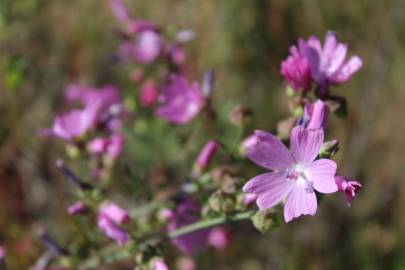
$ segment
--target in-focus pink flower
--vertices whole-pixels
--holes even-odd
[[[108,156],[111,160],[116,160],[122,151],[123,150],[124,142],[125,140],[123,135],[121,134],[115,134],[108,138],[96,138],[89,142],[89,150],[91,153],[98,154],[104,154]]]
[[[98,215],[98,218],[97,223],[99,228],[105,236],[109,237],[115,241],[119,244],[123,244],[127,243],[130,239],[130,237],[128,233],[122,228],[115,223],[114,222],[110,217],[106,215],[101,211],[100,211]]]
[[[206,169],[211,163],[213,158],[221,146],[218,141],[210,140],[204,146],[201,150],[197,158],[195,165],[199,171]]]
[[[351,181],[342,176],[335,176],[335,181],[338,187],[338,191],[345,193],[348,204],[350,206],[352,201],[356,195],[361,189],[362,188],[362,184],[356,181]]]
[[[127,211],[123,209],[116,204],[111,202],[106,202],[101,205],[99,212],[103,214],[111,220],[116,223],[120,225],[128,223],[130,221],[130,217]]]
[[[182,202],[178,205],[175,211],[174,216],[169,222],[167,228],[169,232],[196,222],[200,219],[200,206],[197,201],[192,198],[187,198]],[[206,247],[209,233],[209,229],[203,229],[186,234],[172,239],[172,243],[181,251],[188,254],[195,254],[197,251]]]
[[[197,116],[203,105],[203,99],[198,82],[189,83],[183,75],[170,75],[170,83],[162,88],[162,94],[160,98],[161,104],[156,111],[157,115],[171,122],[178,124],[185,124],[189,122]]]
[[[329,109],[326,103],[321,100],[318,100],[314,102],[308,102],[305,104],[304,113],[303,123],[306,128],[310,129],[314,129],[325,128],[329,112]]]
[[[169,270],[169,268],[165,262],[162,258],[158,258],[153,261],[153,270]]]
[[[309,62],[313,79],[322,87],[326,87],[330,84],[340,84],[349,80],[355,72],[356,73],[362,66],[362,61],[358,56],[354,56],[345,62],[348,46],[347,44],[338,42],[335,33],[329,31],[326,35],[324,46],[322,47],[319,38],[312,36],[306,42],[304,39],[300,39],[298,45],[299,49],[299,53],[307,58]]]
[[[141,106],[145,107],[149,107],[154,105],[157,101],[158,97],[158,87],[154,81],[146,81],[142,86],[140,90],[140,100]]]
[[[219,227],[215,227],[211,229],[208,237],[208,241],[209,245],[219,250],[223,250],[228,247],[230,240],[229,233],[226,229]]]
[[[253,193],[258,197],[256,202],[260,210],[264,210],[272,207],[285,199],[284,216],[286,222],[302,215],[313,215],[316,213],[317,205],[315,190],[322,193],[332,193],[338,190],[334,177],[336,172],[336,163],[328,159],[323,159],[315,160],[323,143],[324,137],[324,133],[322,129],[310,130],[300,126],[293,128],[290,141],[290,152],[278,138],[271,134],[264,131],[256,131],[255,134],[258,138],[258,143],[248,150],[248,158],[260,166],[273,171],[256,176],[249,180],[243,188],[244,192]]]
[[[281,73],[284,77],[287,83],[296,91],[304,91],[309,89],[311,85],[311,79],[312,81],[310,65],[308,60],[299,53],[298,49],[294,45],[290,49],[290,55],[287,59],[282,62],[281,67]]]
[[[69,206],[67,210],[68,214],[72,216],[75,215],[77,215],[83,213],[88,209],[86,204],[84,202],[80,201],[77,202]]]

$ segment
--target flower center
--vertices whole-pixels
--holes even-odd
[[[305,186],[308,192],[312,192],[313,190],[312,183],[308,178],[306,173],[307,169],[301,165],[299,164],[298,164],[293,167],[289,169],[286,169],[284,176],[288,179],[293,180],[298,185]]]

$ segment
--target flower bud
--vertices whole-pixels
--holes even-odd
[[[152,269],[155,270],[169,270],[168,266],[167,265],[163,259],[162,258],[158,258],[154,260],[153,261],[152,265],[153,263]]]
[[[85,211],[86,213],[87,208],[86,204],[80,201],[77,202],[69,206],[67,209],[68,214],[72,216],[84,213]]]
[[[123,244],[127,243],[130,239],[129,234],[123,229],[116,224],[106,215],[102,212],[99,212],[97,224],[100,230],[101,230],[104,235],[114,240],[119,244]]]
[[[213,70],[208,70],[204,75],[201,88],[202,94],[205,98],[209,99],[211,96],[212,90],[214,83],[215,78],[215,74]]]
[[[197,158],[195,165],[195,169],[197,173],[201,173],[201,171],[205,170],[211,163],[214,156],[220,148],[220,144],[216,141],[211,140],[206,143],[200,152]]]
[[[155,82],[153,81],[146,81],[142,86],[140,90],[140,100],[141,106],[146,107],[150,107],[154,105],[157,101],[158,97],[158,88]]]
[[[338,191],[345,193],[347,202],[348,202],[348,206],[350,206],[352,201],[356,195],[361,189],[362,187],[361,183],[360,183],[356,181],[345,181],[347,180],[345,177],[341,176],[335,176],[335,181],[338,187]]]
[[[116,204],[111,202],[106,202],[101,205],[100,210],[101,213],[106,216],[113,221],[118,224],[125,224],[129,222],[130,221],[130,217],[127,211],[123,209]]]
[[[246,155],[249,149],[254,146],[258,143],[258,139],[256,135],[253,134],[249,136],[242,141],[240,147],[239,146],[239,151],[241,155]]]
[[[208,237],[208,241],[209,245],[219,250],[224,250],[229,244],[230,239],[229,236],[229,232],[224,229],[225,228],[216,227],[212,229],[211,229],[209,234]]]
[[[287,59],[282,62],[281,67],[281,73],[284,77],[287,83],[296,91],[304,91],[308,89],[311,85],[311,73],[310,66],[308,61],[305,57],[301,56],[296,47],[292,46],[290,50],[291,55]]]
[[[230,122],[234,124],[234,125],[241,126],[246,125],[251,120],[253,113],[251,109],[247,107],[241,106],[236,106],[231,112],[229,116]]]

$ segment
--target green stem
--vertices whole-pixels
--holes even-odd
[[[223,224],[230,221],[233,222],[238,221],[245,220],[250,218],[254,212],[253,211],[249,211],[240,213],[230,216],[221,217],[210,219],[200,221],[180,228],[167,234],[166,239],[174,238],[197,231],[203,229],[218,225]],[[108,246],[101,251],[101,256],[94,257],[87,260],[80,266],[84,269],[93,269],[97,268],[101,264],[106,264],[125,259],[129,258],[132,254],[126,250],[117,251],[118,246],[115,244]],[[110,254],[111,250],[114,253]]]

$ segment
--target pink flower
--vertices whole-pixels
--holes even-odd
[[[41,132],[42,135],[49,136],[54,136],[59,137],[67,141],[71,141],[79,138],[83,136],[90,130],[95,127],[98,117],[99,108],[100,108],[98,103],[93,103],[81,110],[77,109],[71,111],[63,115],[60,115],[55,118],[54,123],[51,129],[46,129]]]
[[[128,212],[120,207],[116,204],[111,202],[104,202],[100,208],[99,212],[106,216],[107,217],[114,222],[120,225],[128,223],[130,219]]]
[[[89,150],[91,153],[98,154],[105,154],[112,160],[116,160],[122,151],[123,150],[124,142],[125,140],[123,135],[121,134],[115,134],[108,138],[96,138],[89,142]]]
[[[346,177],[340,176],[335,176],[335,181],[338,187],[338,191],[345,193],[348,204],[350,206],[352,201],[356,195],[361,189],[362,188],[362,184],[356,181],[347,181]]]
[[[145,64],[153,62],[159,55],[161,50],[162,43],[160,35],[156,31],[146,30],[148,31],[143,31],[139,33],[136,41],[135,48],[135,52],[134,50],[136,60],[140,62]]]
[[[200,205],[192,198],[187,198],[182,202],[178,205],[175,211],[174,216],[169,222],[167,228],[169,232],[196,222],[200,219]],[[206,247],[208,243],[207,241],[209,233],[209,229],[203,229],[186,234],[172,239],[172,243],[181,251],[188,254],[195,254],[199,250]]]
[[[102,212],[99,212],[98,217],[97,223],[99,228],[105,236],[106,236],[114,240],[119,244],[123,244],[127,243],[130,239],[129,234],[123,229],[115,223],[106,215]]]
[[[77,202],[69,206],[67,210],[68,214],[72,216],[75,215],[77,215],[83,213],[87,210],[87,208],[86,204],[80,201]]]
[[[299,126],[293,128],[290,141],[290,152],[278,138],[271,134],[264,131],[256,131],[255,134],[258,138],[259,142],[248,151],[248,158],[260,166],[273,171],[256,176],[249,180],[243,188],[244,192],[253,193],[258,197],[256,202],[260,210],[264,210],[272,207],[285,199],[284,216],[286,222],[302,215],[313,215],[316,213],[317,205],[315,190],[322,193],[332,193],[338,190],[334,177],[336,172],[336,163],[328,159],[323,159],[315,160],[323,143],[324,137],[323,129],[309,130]]]
[[[211,229],[208,237],[208,241],[209,245],[219,250],[224,250],[229,244],[230,239],[229,236],[229,232],[227,231],[223,228],[219,227],[216,227]]]
[[[304,91],[309,89],[311,85],[311,72],[309,63],[307,59],[301,55],[296,47],[292,46],[290,50],[291,55],[287,59],[282,62],[281,67],[281,73],[284,77],[289,85],[296,91]]]
[[[201,150],[197,158],[196,163],[196,167],[197,167],[199,171],[206,169],[210,164],[211,163],[214,156],[217,152],[219,149],[221,145],[216,141],[212,140],[209,140],[204,146]]]
[[[196,117],[203,105],[203,100],[198,82],[189,83],[183,75],[171,75],[169,84],[163,87],[162,94],[160,98],[161,104],[156,111],[157,115],[171,122],[178,124],[186,124]]]
[[[153,81],[146,81],[142,86],[140,90],[140,102],[143,107],[148,107],[153,106],[156,102],[158,98],[158,88],[155,82]]]
[[[309,129],[314,129],[325,128],[329,112],[329,109],[326,103],[320,100],[318,100],[314,102],[308,102],[305,104],[304,115],[304,126]]]
[[[345,62],[347,51],[347,44],[338,42],[335,33],[329,31],[326,36],[324,45],[322,47],[319,39],[313,36],[306,41],[302,39],[299,40],[298,45],[300,54],[306,57],[310,64],[312,77],[317,83],[323,87],[326,87],[330,84],[340,84],[349,80],[353,74],[357,72],[362,66],[362,61],[358,56],[354,56]]]
[[[6,255],[6,251],[4,247],[0,246],[0,265],[1,267],[1,263],[4,262],[5,257]]]
[[[153,263],[153,269],[151,270],[169,270],[168,266],[167,265],[163,259],[159,258],[157,259],[155,259]]]

